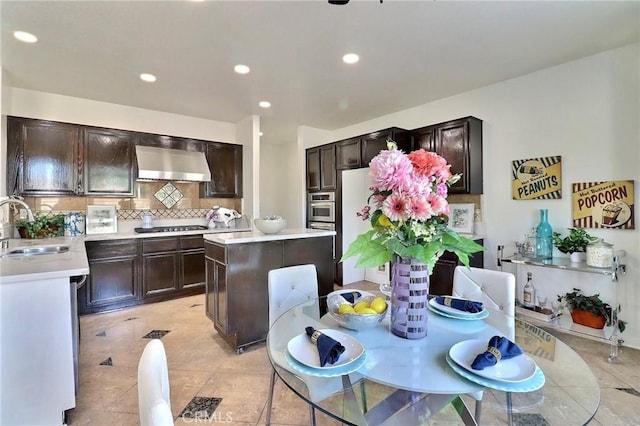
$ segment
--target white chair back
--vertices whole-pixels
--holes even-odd
[[[164,347],[162,343],[159,339],[152,339],[145,347],[138,364],[138,393],[140,422],[141,426],[170,426],[174,425],[173,415],[171,410],[170,393],[170,388],[166,355]]]
[[[481,301],[488,309],[502,313],[504,315],[490,315],[487,322],[501,329],[508,338],[513,339],[515,334],[514,324],[515,310],[515,295],[516,287],[515,276],[511,273],[471,267],[457,266],[454,273],[452,296]]]
[[[286,267],[270,270],[268,274],[269,318],[269,324],[272,325],[276,319],[284,312],[296,305],[309,301],[315,301],[318,297],[318,279],[315,265],[311,264]]]

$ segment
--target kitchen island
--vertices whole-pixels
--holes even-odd
[[[83,239],[79,237],[31,240],[11,239],[8,247],[0,252],[0,402],[0,424],[64,425],[64,411],[76,407],[74,369],[76,320],[75,303],[76,286],[71,277],[89,274],[89,269]],[[45,247],[57,250],[49,254],[29,254]]]
[[[315,264],[318,276],[318,295],[326,295],[332,291],[334,282],[333,253],[335,231],[301,229],[286,229],[276,234],[264,234],[258,231],[250,232],[213,234],[205,235],[206,277],[206,314],[211,319],[216,330],[232,348],[241,354],[246,346],[265,340],[269,326],[267,276],[270,269],[305,264]]]

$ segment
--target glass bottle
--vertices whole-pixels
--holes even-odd
[[[532,281],[532,273],[528,271],[527,276],[527,281],[523,289],[523,303],[524,307],[531,308],[535,308],[535,293],[536,291]]]
[[[540,221],[536,228],[536,257],[542,259],[551,259],[553,251],[552,235],[553,231],[551,226],[548,221],[548,209],[540,209]]]

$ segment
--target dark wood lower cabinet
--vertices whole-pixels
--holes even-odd
[[[454,253],[446,251],[437,262],[430,277],[429,289],[429,293],[435,295],[452,295],[453,280],[455,268],[461,264],[457,256]],[[482,268],[484,267],[483,256],[483,252],[479,252],[470,257],[470,266],[475,267]],[[483,240],[481,239],[474,241],[483,246]]]
[[[192,236],[132,239],[101,241],[86,241],[86,246],[90,272],[87,282],[78,292],[78,311],[80,315],[100,312],[147,303],[157,302],[205,292],[205,274],[204,241],[201,234]]]
[[[269,326],[268,309],[268,271],[280,267],[311,263],[316,265],[319,284],[318,291],[320,295],[326,295],[333,290],[333,264],[332,259],[333,237],[308,238],[221,245],[209,241],[205,241],[206,267],[206,312],[219,334],[239,353],[248,345],[265,340]]]

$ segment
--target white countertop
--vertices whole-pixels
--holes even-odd
[[[58,237],[45,239],[9,239],[9,249],[2,249],[2,253],[23,247],[64,245],[69,247],[69,251],[64,253],[35,255],[20,257],[6,257],[0,258],[0,284],[4,284],[75,276],[89,274],[89,266],[83,237]]]
[[[290,229],[285,229],[275,234],[265,234],[259,231],[245,232],[217,233],[203,235],[205,240],[224,245],[268,241],[320,237],[337,235],[335,231],[301,228],[294,228]]]
[[[84,241],[102,241],[122,239],[139,238],[164,237],[193,235],[251,231],[251,227],[244,217],[232,221],[229,227],[223,227],[209,228],[202,230],[171,232],[139,233],[135,232],[134,228],[143,226],[140,220],[118,220],[117,233],[93,234],[83,235]],[[166,226],[195,225],[207,226],[208,221],[203,219],[200,220],[191,218],[192,219],[179,219],[155,220],[153,225],[157,227]]]

